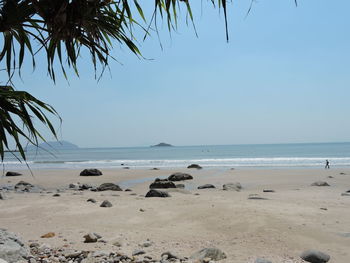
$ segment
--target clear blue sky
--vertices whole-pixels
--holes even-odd
[[[177,145],[314,142],[350,141],[350,47],[349,20],[350,0],[299,0],[299,6],[295,8],[293,0],[262,0],[255,3],[249,16],[244,18],[251,0],[237,0],[228,6],[230,41],[226,43],[222,13],[203,0],[203,10],[194,4],[195,22],[199,36],[195,36],[192,27],[181,23],[178,31],[170,38],[164,23],[161,35],[163,51],[160,47],[156,35],[140,44],[143,55],[151,60],[139,59],[116,44],[113,53],[123,64],[110,62],[111,75],[107,72],[99,83],[95,80],[90,61],[84,56],[80,61],[80,79],[72,75],[69,84],[60,76],[55,86],[45,73],[45,62],[39,63],[36,71],[24,70],[22,80],[16,79],[16,89],[24,89],[54,106],[63,118],[60,138],[77,144],[82,147],[144,146],[164,141]]]

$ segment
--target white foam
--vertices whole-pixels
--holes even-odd
[[[54,159],[51,161],[39,162],[27,161],[31,168],[39,169],[50,168],[85,168],[89,167],[104,168],[121,168],[127,166],[137,168],[149,168],[156,167],[169,168],[186,167],[192,163],[196,163],[204,167],[320,167],[324,166],[326,158],[330,161],[331,166],[350,166],[350,157],[310,157],[306,158],[302,157],[281,157],[249,158],[226,158],[187,159],[146,160],[148,159],[136,160],[125,159],[109,160],[70,161],[61,162]],[[25,162],[13,161],[5,161],[3,163],[6,168],[17,168],[26,167]]]

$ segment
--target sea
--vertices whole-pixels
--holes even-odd
[[[193,163],[198,164],[205,168],[239,168],[243,169],[247,168],[251,169],[274,168],[278,169],[283,168],[323,168],[327,159],[332,167],[350,167],[350,142],[345,143],[311,143],[289,144],[266,144],[244,145],[214,145],[192,146],[157,147],[84,148],[60,150],[51,149],[48,151],[38,150],[26,152],[27,158],[26,162],[17,159],[18,155],[7,152],[2,163],[5,170],[14,169],[28,169],[28,165],[31,169],[68,169],[91,168],[110,168],[121,169],[125,167],[137,169],[162,168],[184,168]]]

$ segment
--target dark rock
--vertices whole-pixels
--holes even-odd
[[[107,200],[105,200],[101,203],[100,207],[111,207],[114,205],[110,204],[112,203]]]
[[[24,181],[22,181],[18,182],[15,186],[15,189],[22,187],[31,187],[35,186],[29,183]]]
[[[80,176],[98,176],[102,175],[102,172],[100,170],[96,169],[84,169],[80,174]]]
[[[132,190],[128,188],[123,191],[127,192],[131,192]]]
[[[248,199],[253,200],[269,200],[266,198],[262,197],[257,194],[250,194],[248,197]]]
[[[268,189],[264,189],[263,192],[272,193],[276,192],[274,191],[276,190]]]
[[[168,179],[170,181],[177,181],[190,180],[194,178],[190,175],[190,174],[178,172],[179,173],[175,173],[169,176]]]
[[[230,191],[240,191],[242,188],[241,184],[238,182],[234,183],[228,183],[223,185],[223,190]]]
[[[95,199],[91,198],[90,197],[87,201],[87,202],[96,203],[97,201]]]
[[[161,169],[154,167],[156,168],[152,168],[151,170],[159,170]]]
[[[149,187],[151,189],[161,189],[172,188],[176,188],[176,186],[173,182],[166,179],[161,179],[157,178]]]
[[[196,164],[192,164],[187,167],[189,169],[202,169],[202,167],[200,165]]]
[[[197,252],[191,256],[191,259],[198,260],[203,260],[204,258],[208,258],[215,261],[218,261],[226,258],[226,254],[219,249],[215,248],[205,248]]]
[[[6,260],[7,261],[11,263],[12,262],[25,261],[29,258],[30,254],[30,253],[29,249],[19,237],[14,234],[3,229],[0,229],[0,259]]]
[[[128,167],[123,167],[123,169],[131,169]]]
[[[306,250],[308,251],[304,251],[300,256],[302,259],[308,262],[315,263],[325,263],[329,261],[330,260],[330,256],[322,252],[315,250]]]
[[[104,183],[100,185],[97,189],[99,191],[122,191],[122,189],[117,185],[113,183]]]
[[[3,193],[0,192],[0,200],[5,200],[6,199]]]
[[[135,250],[134,252],[133,250],[132,256],[142,255],[146,253],[144,250]]]
[[[162,253],[161,256],[162,258],[171,259],[179,259],[180,257],[169,251]]]
[[[149,191],[148,192],[145,197],[162,197],[162,198],[166,197],[170,197],[170,195],[166,192],[153,189],[152,189]]]
[[[69,188],[72,189],[78,188],[79,186],[79,185],[71,183],[70,185],[69,183]]]
[[[204,185],[199,186],[196,188],[201,189],[216,188],[214,185],[210,184],[206,184]]]
[[[84,236],[84,243],[93,243],[97,242],[99,238],[101,238],[100,236],[95,234],[96,233],[89,233],[85,235]]]
[[[184,189],[185,187],[185,185],[183,184],[176,184],[176,188]]]
[[[341,196],[350,196],[350,193],[348,192],[344,192],[346,193],[342,193]]]
[[[53,197],[60,197],[60,194],[56,193],[57,194],[53,194]]]
[[[311,186],[330,186],[327,182],[323,181],[317,181],[313,183],[312,182]]]
[[[80,186],[79,184],[79,189],[82,190],[87,190],[92,188],[94,187],[89,184],[81,184]]]
[[[347,175],[343,172],[341,172],[340,175]]]
[[[273,263],[271,261],[263,258],[257,258],[255,261],[255,263]]]
[[[38,193],[42,191],[40,188],[29,183],[24,181],[21,181],[17,183],[14,188],[16,191],[29,192],[34,193]]]
[[[21,176],[22,174],[21,173],[8,171],[6,174],[6,176]]]

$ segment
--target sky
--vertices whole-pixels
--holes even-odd
[[[144,146],[165,142],[175,145],[199,145],[322,142],[339,142],[350,141],[350,88],[350,20],[348,15],[350,0],[300,0],[297,8],[292,0],[262,0],[254,2],[251,13],[246,17],[251,0],[232,1],[228,6],[229,42],[226,42],[223,14],[213,8],[209,1],[203,0],[202,4],[192,3],[198,38],[191,25],[187,26],[185,12],[182,12],[178,30],[169,36],[165,22],[159,27],[162,49],[155,33],[143,42],[140,34],[140,48],[145,59],[137,58],[124,47],[115,46],[113,54],[120,62],[110,61],[110,73],[106,72],[99,82],[95,79],[91,63],[87,55],[79,60],[80,77],[69,74],[69,84],[60,73],[55,85],[46,74],[45,58],[39,56],[36,71],[31,71],[29,59],[22,73],[22,79],[15,77],[15,83],[17,90],[26,90],[56,108],[63,120],[59,132],[60,139],[69,141],[83,147],[111,147]],[[50,140],[54,138],[43,128],[43,134]]]

